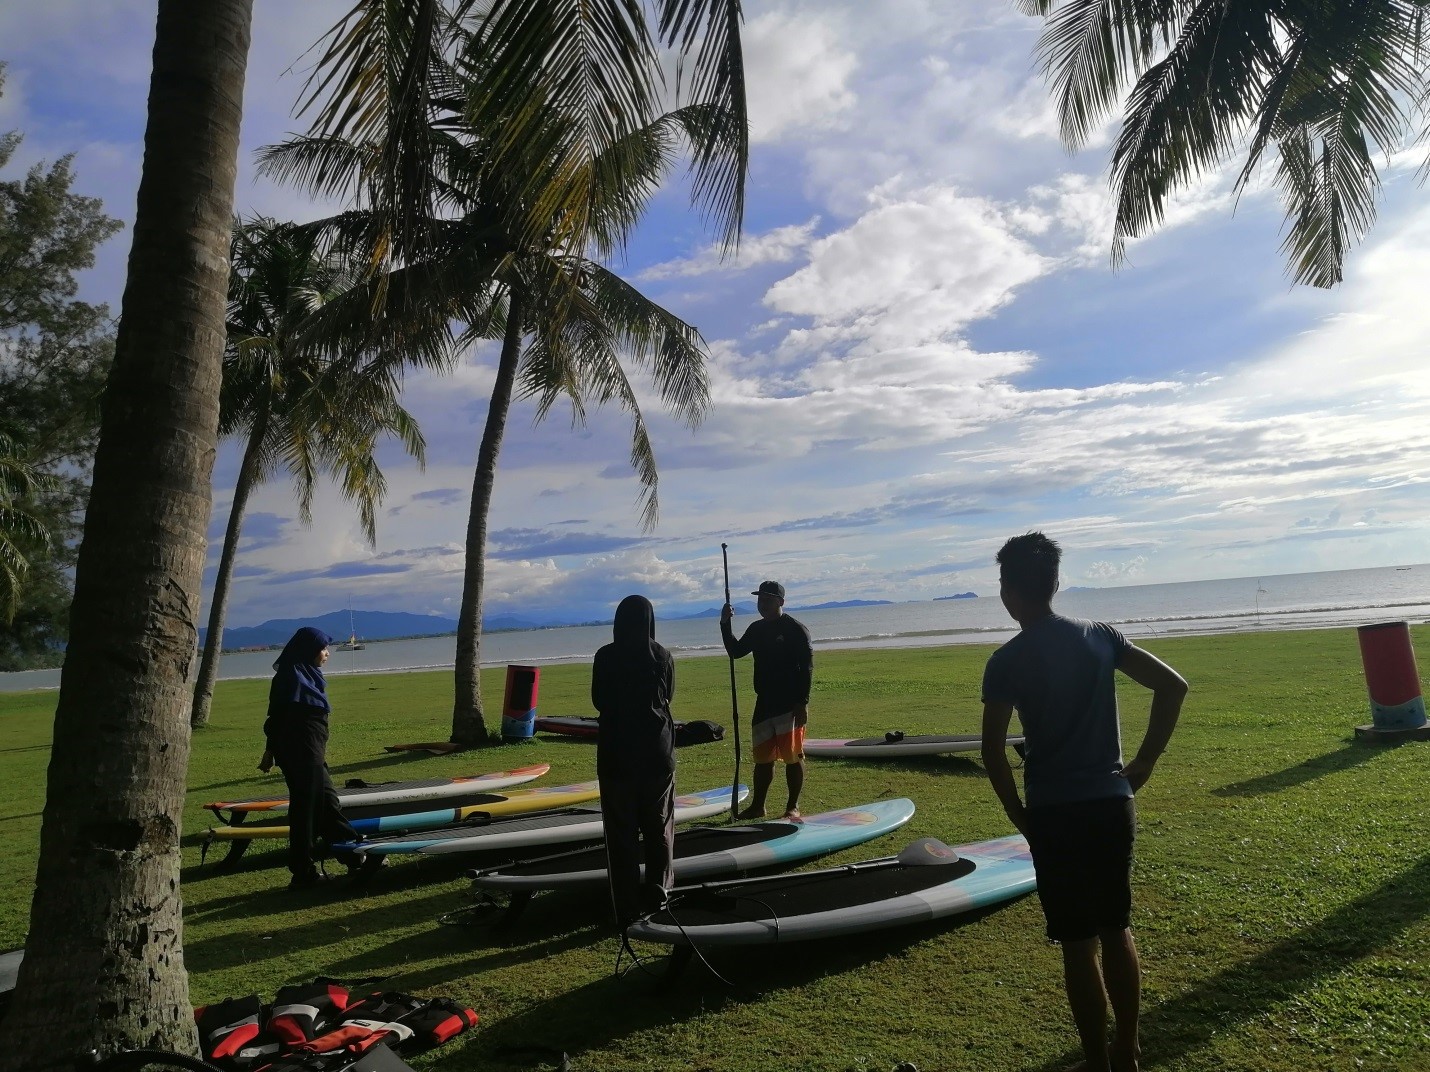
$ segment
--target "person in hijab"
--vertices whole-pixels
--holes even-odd
[[[266,750],[259,769],[265,769],[275,761],[284,775],[289,795],[289,850],[290,888],[316,885],[327,877],[316,866],[315,838],[321,836],[328,844],[359,839],[357,833],[344,817],[325,762],[330,709],[322,667],[327,660],[332,637],[314,627],[298,628],[273,665],[275,673],[270,686],[268,711],[264,727]]]
[[[612,902],[618,928],[623,929],[643,913],[659,909],[673,880],[674,796],[675,769],[674,730],[670,706],[674,691],[674,659],[655,639],[655,616],[652,604],[641,595],[631,595],[622,600],[615,613],[612,642],[599,649],[593,663],[591,700],[599,715],[600,730],[597,742],[597,764]]]

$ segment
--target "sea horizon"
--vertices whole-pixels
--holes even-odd
[[[1061,591],[1053,606],[1064,615],[1110,622],[1136,642],[1176,636],[1349,627],[1401,619],[1417,624],[1430,618],[1430,564],[1411,565],[1106,587],[1073,586]],[[1018,631],[995,596],[879,603],[835,609],[790,610],[810,629],[816,650],[919,647],[1004,642]],[[608,624],[576,624],[482,634],[482,669],[512,664],[541,666],[586,661],[611,638]],[[327,668],[329,676],[444,670],[455,666],[455,633],[442,635],[366,642],[360,651],[335,649]],[[722,654],[717,620],[709,616],[658,618],[657,639],[679,658]],[[272,649],[226,653],[220,663],[219,680],[263,679],[271,674]],[[58,688],[61,669],[0,673],[0,693]],[[754,618],[748,614],[736,616],[737,633]]]

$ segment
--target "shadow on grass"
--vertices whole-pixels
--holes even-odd
[[[496,927],[455,928],[434,923],[432,929],[404,937],[327,966],[327,971],[337,976],[381,974],[388,980],[383,985],[410,992],[432,992],[460,979],[468,979],[486,972],[532,963],[572,949],[588,947],[611,933],[602,923],[587,920],[557,933],[534,939],[532,935]],[[430,961],[441,957],[443,962],[414,970],[403,970],[404,962]],[[470,947],[471,956],[454,955],[454,948]]]
[[[1222,797],[1254,796],[1289,789],[1324,776],[1354,768],[1374,758],[1388,747],[1399,747],[1403,742],[1387,745],[1371,746],[1355,744],[1340,750],[1311,758],[1291,767],[1213,789],[1211,794]]]
[[[331,888],[290,891],[286,886],[254,893],[243,903],[227,905],[216,914],[196,914],[205,924],[233,915],[255,927],[185,943],[185,958],[191,970],[216,971],[326,945],[350,933],[380,934],[388,929],[426,922],[457,905],[461,893],[446,888],[395,903],[388,899],[376,904],[365,903],[359,887],[341,881]],[[280,913],[311,911],[319,904],[331,908],[319,918],[286,926]],[[412,938],[402,938],[392,945],[405,945]],[[254,947],[262,949],[265,955],[254,956]],[[271,927],[263,921],[272,915]]]
[[[350,900],[373,896],[383,896],[407,890],[417,890],[462,878],[471,864],[463,857],[420,858],[355,877],[345,875],[343,867],[330,860],[323,862],[329,873],[339,877],[333,886],[290,895],[285,887],[280,890],[271,888],[206,900],[192,905],[188,914],[208,921],[226,916],[247,917],[259,912],[288,910],[290,902],[265,900],[281,892],[286,897],[317,899]],[[228,876],[286,865],[286,851],[271,851],[250,864],[246,856],[237,869],[227,870],[202,869],[204,878]],[[274,847],[286,846],[286,842],[277,842]]]
[[[23,746],[19,746],[8,748],[0,749],[0,754],[7,754],[37,751],[48,751],[52,746],[48,743]]]
[[[840,757],[817,756],[814,760],[820,767],[831,763],[843,766],[914,773],[985,779],[987,775],[982,763],[972,758],[975,753],[880,758]]]
[[[17,820],[35,818],[42,816],[43,812],[34,812],[30,813],[25,813],[0,817],[0,823]]]
[[[641,964],[620,977],[609,975],[535,1005],[489,1028],[460,1051],[434,1062],[433,1068],[532,1068],[531,1060],[517,1061],[506,1055],[519,1053],[537,1040],[549,1051],[569,1053],[576,1068],[583,1052],[598,1050],[632,1034],[680,1020],[717,1014],[724,1008],[768,1001],[784,990],[801,987],[833,974],[853,971],[934,936],[958,930],[1013,902],[950,919],[827,942],[802,942],[795,954],[788,945],[732,948],[705,952],[712,966],[732,985],[719,981],[696,960],[674,979],[665,978],[667,960],[659,946],[640,945]],[[613,968],[618,946],[607,928],[597,927],[594,936],[608,939]],[[584,930],[558,939],[563,946],[589,934]],[[530,953],[543,953],[552,947],[543,945]],[[489,966],[480,961],[465,968]]]
[[[425,757],[425,753],[408,753],[388,753],[380,757],[329,767],[329,774],[335,776],[356,772],[408,763]],[[235,786],[250,785],[264,776],[256,772],[231,780],[190,787],[188,791],[192,793],[203,792],[214,792]],[[286,795],[286,788],[281,779],[270,783],[272,790],[271,795],[276,797]],[[260,751],[262,743],[260,739],[257,745]],[[342,785],[338,784],[337,788],[341,791]],[[259,796],[251,799],[264,799]]]
[[[1408,870],[1300,932],[1239,965],[1223,971],[1190,990],[1143,1013],[1141,1024],[1144,1067],[1155,1067],[1169,1063],[1207,1045],[1214,1033],[1270,1015],[1278,1006],[1344,968],[1393,944],[1408,928],[1430,912],[1430,857],[1426,857]],[[1039,1072],[1063,1069],[1082,1055],[1074,1050],[1040,1067]]]

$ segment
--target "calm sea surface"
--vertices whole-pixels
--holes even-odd
[[[1430,564],[1289,575],[1064,591],[1054,605],[1065,615],[1112,622],[1133,638],[1349,626],[1404,619],[1416,624],[1430,620]],[[819,649],[928,646],[964,643],[1001,643],[1016,632],[995,592],[980,598],[901,603],[859,608],[792,612],[808,627]],[[482,641],[483,665],[542,664],[588,660],[610,637],[610,626],[601,625],[486,634]],[[333,674],[440,668],[454,665],[455,637],[369,642],[362,652],[334,651],[326,671]],[[722,651],[716,618],[658,622],[657,638],[677,655],[713,654]],[[269,677],[274,652],[226,654],[221,663],[220,678]],[[0,674],[0,691],[58,687],[59,670]],[[752,618],[736,616],[738,633]]]

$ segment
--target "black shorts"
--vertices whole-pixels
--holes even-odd
[[[1102,932],[1117,931],[1130,926],[1131,881],[1136,823],[1134,799],[1117,797],[1082,802],[1033,808],[1027,811],[1028,837],[1035,867],[1038,893],[1046,919],[1048,939],[1058,942],[1089,940]]]

